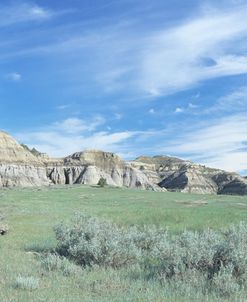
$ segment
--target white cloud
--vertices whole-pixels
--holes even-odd
[[[46,18],[51,16],[51,13],[47,10],[41,7],[37,6],[33,6],[28,9],[28,14],[33,17],[36,18]]]
[[[13,73],[6,74],[5,78],[11,81],[17,82],[21,80],[22,77],[20,73],[15,72],[11,72]]]
[[[190,103],[184,107],[177,107],[174,112],[176,113],[191,112],[192,112],[199,107],[198,105],[191,103]]]
[[[178,107],[175,109],[175,113],[180,113],[184,112],[184,109],[180,107]]]
[[[69,104],[63,104],[65,105],[60,105],[56,107],[58,110],[64,110],[69,108],[70,107],[72,106]]]
[[[241,112],[247,108],[247,86],[244,86],[244,87],[237,88],[239,89],[233,91],[229,94],[221,97],[217,100],[216,101],[214,105],[204,111],[204,113],[210,113],[235,112]]]
[[[194,109],[198,108],[198,105],[191,103],[189,103],[188,106],[189,109]]]
[[[204,80],[225,76],[247,73],[247,58],[246,54],[247,46],[246,40],[247,36],[247,21],[246,17],[247,9],[247,5],[232,10],[216,12],[208,14],[203,13],[193,20],[191,19],[180,26],[174,27],[168,30],[161,31],[153,35],[153,37],[148,39],[148,45],[150,45],[145,51],[142,60],[142,68],[139,76],[139,83],[142,89],[151,94],[151,90],[159,94],[166,94],[189,88]],[[242,55],[236,54],[240,51],[244,54]]]
[[[155,111],[153,108],[149,109],[148,113],[149,112],[151,114],[155,114]]]
[[[39,131],[28,131],[15,134],[18,140],[38,149],[42,152],[45,152],[54,157],[62,157],[78,151],[82,151],[86,149],[96,149],[114,152],[120,152],[125,149],[121,144],[129,139],[138,135],[138,132],[124,131],[120,132],[96,131],[96,128],[103,124],[103,118],[97,117],[93,120],[87,122],[77,118],[69,118],[61,122],[54,123]]]
[[[125,159],[128,154],[132,154],[132,158],[142,154],[169,154],[180,157],[189,159],[208,166],[231,171],[242,171],[247,170],[247,124],[246,113],[245,113],[209,122],[200,127],[196,125],[189,125],[191,130],[180,129],[181,126],[173,128],[168,125],[167,129],[160,130],[140,131],[125,131],[115,132],[109,127],[107,131],[97,130],[100,125],[95,126],[94,122],[89,122],[87,128],[84,120],[74,119],[68,119],[64,121],[54,123],[39,131],[25,131],[16,135],[19,140],[27,144],[51,155],[57,157],[65,156],[75,152],[87,149],[98,149],[113,152],[120,154],[125,154]],[[160,145],[162,141],[165,141],[165,146]],[[171,138],[174,133],[173,140]]]
[[[224,169],[228,171],[234,171],[241,172],[246,170],[247,166],[247,152],[235,151],[236,152],[228,153],[223,153],[222,155],[214,157],[209,159],[204,162],[206,165],[221,169]]]
[[[201,95],[199,91],[198,93],[193,96],[193,99],[199,99]]]
[[[114,116],[116,120],[121,120],[123,117],[123,115],[119,113],[115,113]]]
[[[98,71],[97,78],[107,79],[107,84],[113,92],[115,89],[124,89],[144,97],[148,95],[154,98],[190,88],[205,80],[226,76],[243,74],[247,73],[247,58],[246,54],[247,50],[247,21],[246,17],[247,11],[247,5],[242,5],[241,7],[237,6],[231,10],[216,10],[208,12],[203,11],[196,16],[198,17],[191,18],[179,25],[161,30],[157,31],[151,30],[141,34],[135,31],[131,33],[127,31],[134,29],[118,27],[115,32],[112,28],[102,32],[102,40],[100,44],[100,54],[95,53],[96,59],[101,63],[96,65],[101,67]],[[105,56],[100,56],[106,53],[110,54],[106,65],[104,65]],[[201,95],[197,94],[196,99]]]
[[[35,21],[47,19],[53,16],[54,13],[50,10],[40,6],[26,2],[23,2],[23,3],[7,5],[5,6],[1,5],[0,8],[0,26],[7,26],[18,23],[31,21]]]
[[[87,79],[101,86],[102,91],[109,93],[121,90],[127,93],[133,94],[137,97],[143,98],[148,96],[154,98],[191,88],[206,80],[215,78],[247,73],[247,5],[238,5],[229,9],[202,11],[178,25],[171,27],[164,26],[164,28],[158,31],[151,28],[145,31],[133,30],[133,24],[117,24],[113,27],[107,26],[84,32],[82,28],[82,34],[61,35],[61,39],[53,44],[48,43],[31,48],[19,50],[13,54],[7,52],[4,56],[33,54],[46,55],[54,54],[64,60],[63,55],[76,57],[76,63],[72,66],[67,66],[68,72],[75,77],[76,81],[84,76],[83,71],[87,75]],[[29,7],[29,12],[34,18],[43,16],[44,9]],[[88,56],[92,59],[87,60]]]
[[[105,123],[105,119],[101,116],[96,116],[90,121],[83,120],[78,118],[69,118],[61,122],[55,122],[52,126],[51,128],[68,133],[80,133],[86,131],[92,131],[96,129],[99,126]]]
[[[162,148],[162,152],[169,153],[176,153],[178,155],[186,156],[199,162],[217,168],[236,171],[247,170],[247,115],[243,113],[244,114],[235,115],[212,122],[199,129],[192,130],[186,134],[181,135],[173,140],[167,142],[167,147]]]
[[[114,152],[118,152],[122,148],[118,145],[121,143],[132,137],[136,133],[128,132],[118,132],[114,133],[104,132],[99,132],[95,133],[90,136],[76,134],[66,135],[58,131],[45,131],[39,132],[21,133],[17,134],[18,139],[26,143],[31,146],[33,146],[39,150],[48,154],[55,157],[59,157],[66,156],[70,154],[88,149],[95,149]]]

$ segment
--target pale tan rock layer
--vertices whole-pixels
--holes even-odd
[[[0,163],[9,163],[14,164],[14,163],[42,165],[42,162],[36,157],[27,150],[26,150],[19,144],[8,134],[0,131]]]
[[[41,153],[29,149],[18,144],[11,136],[4,132],[0,132],[0,187],[23,186],[37,186],[53,184],[87,184],[92,185],[97,184],[101,177],[106,178],[108,184],[115,186],[122,186],[145,189],[157,190],[161,191],[164,189],[153,183],[140,171],[134,168],[129,164],[125,163],[122,159],[113,153],[98,151],[89,151],[76,153],[63,159],[53,159]]]
[[[11,137],[11,136],[4,132],[0,132],[0,187],[21,186],[35,186],[48,185],[49,181],[47,178],[45,165],[36,157],[26,150]]]
[[[67,157],[59,159],[50,158],[48,155],[41,153],[34,149],[30,150],[27,146],[23,146],[16,142],[9,134],[0,131],[0,187],[25,186],[38,186],[56,184],[85,184],[96,185],[101,177],[105,178],[108,184],[114,186],[136,188],[158,191],[175,191],[199,193],[220,194],[247,194],[247,179],[236,174],[209,168],[176,158],[164,156],[146,157],[140,157],[133,161],[126,162],[114,153],[93,150],[75,153]]]
[[[235,173],[232,173],[217,169],[209,168],[202,165],[195,164],[189,161],[185,161],[177,158],[164,156],[156,156],[152,157],[140,157],[136,159],[136,162],[142,163],[143,171],[147,176],[149,173],[153,174],[153,167],[150,172],[150,165],[154,165],[158,180],[158,185],[165,188],[170,191],[175,191],[195,193],[220,194],[236,194],[243,195],[247,194],[247,179]]]
[[[137,188],[160,191],[165,190],[149,180],[147,176],[138,169],[134,168],[131,164],[125,162],[120,157],[113,153],[94,150],[89,151],[75,153],[63,159],[63,163],[60,162],[55,165],[50,163],[47,165],[48,171],[48,176],[54,184],[97,184],[101,177],[105,178],[108,184],[114,186]]]

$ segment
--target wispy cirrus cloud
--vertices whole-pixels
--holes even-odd
[[[13,73],[9,73],[5,75],[5,78],[10,81],[17,82],[19,82],[20,81],[22,77],[20,73],[16,72],[11,72]]]
[[[0,7],[0,26],[9,26],[18,23],[20,23],[32,21],[38,21],[47,19],[51,18],[54,14],[54,12],[48,8],[42,7],[34,3],[29,2],[25,2],[17,3],[12,2],[12,4],[10,5],[5,5],[1,4]]]
[[[222,114],[230,112],[241,112],[247,108],[247,86],[243,86],[234,90],[228,94],[217,99],[213,105],[205,110],[203,113],[205,114],[220,113]]]
[[[59,130],[59,131],[71,134],[76,133],[78,133],[88,131],[92,131],[94,130],[105,123],[105,119],[101,116],[95,116],[92,120],[88,121],[89,120],[84,120],[77,118],[68,118],[64,120],[61,122],[55,122],[52,126],[51,124],[51,129]]]
[[[247,73],[247,43],[245,43],[247,36],[247,21],[245,17],[247,12],[247,5],[241,5],[231,9],[224,9],[207,12],[202,10],[198,15],[169,28],[165,26],[158,31],[151,28],[144,32],[133,29],[135,24],[121,23],[114,27],[108,26],[104,27],[97,32],[93,30],[82,36],[71,37],[57,44],[38,48],[34,51],[46,53],[78,53],[76,57],[80,67],[80,62],[84,62],[84,56],[90,53],[93,58],[86,66],[90,71],[91,80],[97,82],[106,93],[123,90],[141,97],[149,96],[154,98],[192,88],[202,82],[210,79]]]
[[[170,93],[190,88],[203,81],[214,78],[247,73],[247,56],[237,54],[241,50],[244,54],[247,49],[247,43],[244,42],[247,36],[247,19],[246,21],[247,6],[245,5],[231,10],[224,11],[224,10],[207,13],[203,12],[197,17],[167,30],[161,31],[153,35],[149,40],[148,47],[145,51],[142,60],[142,68],[140,76],[140,86],[152,95],[154,90],[154,95]]]
[[[186,131],[178,137],[167,141],[167,146],[160,149],[163,153],[174,154],[195,160],[198,162],[203,163],[209,166],[217,168],[224,169],[231,171],[242,171],[247,169],[247,125],[246,112],[239,114],[230,116],[219,119],[217,119],[195,129],[191,129],[186,132]]]
[[[23,48],[11,53],[1,54],[7,57],[36,55],[50,57],[56,56],[56,60],[63,60],[65,73],[73,76],[78,81],[87,75],[87,81],[92,85],[98,85],[101,93],[109,94],[120,91],[142,98],[150,97],[155,98],[192,88],[205,81],[217,78],[247,73],[247,22],[246,18],[247,10],[247,5],[243,4],[226,9],[202,10],[195,15],[172,26],[161,25],[159,30],[151,27],[144,31],[138,20],[126,22],[121,21],[113,26],[106,25],[96,29],[93,27],[84,31],[82,24],[81,33],[75,36],[73,26],[69,29],[73,32],[67,32],[56,41],[40,44],[27,49]],[[66,67],[65,58],[71,58],[69,66]],[[75,63],[71,65],[71,60]]]
[[[98,130],[99,127],[105,122],[103,118],[98,116],[90,121],[77,118],[69,118],[62,121],[52,123],[52,124],[37,130],[38,131],[25,131],[21,133],[17,133],[16,136],[18,140],[38,149],[42,152],[47,152],[50,156],[59,157],[66,156],[75,152],[82,151],[86,149],[96,149],[120,153],[127,147],[122,144],[127,144],[128,140],[138,135],[138,132],[134,131],[124,131],[114,132]]]
[[[173,1],[156,0],[160,8],[167,8],[167,15],[171,15],[168,22],[164,16],[166,10],[152,11],[157,19],[148,19],[150,15],[139,11],[143,3],[152,8],[150,1],[137,1],[135,13],[129,5],[118,6],[127,0],[107,2],[115,4],[121,13],[112,13],[110,9],[99,13],[101,6],[97,4],[98,16],[94,9],[96,6],[77,1],[78,14],[52,22],[35,22],[53,19],[59,12],[34,2],[20,1],[7,6],[0,6],[0,27],[7,26],[3,31],[0,55],[4,74],[13,70],[17,70],[24,74],[22,69],[25,65],[25,81],[20,81],[21,91],[8,91],[4,97],[15,100],[16,107],[15,117],[19,118],[19,92],[24,102],[22,115],[27,117],[35,112],[42,117],[38,120],[36,129],[18,134],[22,141],[54,156],[64,155],[87,148],[98,148],[125,154],[151,154],[163,153],[185,157],[217,167],[232,170],[246,169],[245,157],[246,153],[245,145],[247,129],[245,119],[247,90],[243,86],[247,71],[247,6],[245,1],[203,1],[212,3],[206,8],[201,5],[202,1],[190,1],[194,4],[182,8],[187,11],[180,16]],[[72,117],[60,120],[67,111],[78,116],[77,108],[81,112],[86,112],[93,116],[96,110],[108,118],[96,117],[83,119]],[[46,110],[51,107],[49,113],[56,122],[42,128],[43,116],[47,116]],[[42,114],[34,110],[40,106],[29,106],[34,101],[44,104]],[[13,39],[8,30],[14,32],[13,25],[17,33]],[[158,100],[155,104],[150,104],[149,100]],[[8,115],[2,112],[2,120]],[[64,3],[55,6],[63,8]],[[222,7],[215,7],[220,2]],[[196,87],[193,92],[187,91]]]
[[[52,156],[59,157],[65,156],[69,154],[87,149],[97,149],[107,151],[115,152],[121,155],[125,158],[132,159],[140,155],[168,154],[189,159],[208,166],[216,168],[239,172],[247,170],[247,124],[246,113],[242,113],[208,122],[192,127],[184,127],[178,134],[177,127],[171,125],[167,129],[139,131],[130,130],[128,131],[115,131],[106,127],[107,131],[101,131],[104,119],[96,118],[88,121],[77,118],[69,118],[65,120],[53,123],[35,131],[24,131],[15,135],[20,141],[47,153]]]
[[[62,104],[64,105],[60,105],[55,108],[59,110],[63,110],[67,109],[71,107],[71,104]]]

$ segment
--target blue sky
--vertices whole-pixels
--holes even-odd
[[[53,156],[62,156],[86,149],[100,149],[115,152],[127,159],[143,155],[167,154],[188,159],[210,166],[243,173],[247,170],[247,1],[229,0],[216,1],[188,0],[114,0],[100,0],[7,1],[0,2],[0,106],[0,128],[13,134],[18,140]]]

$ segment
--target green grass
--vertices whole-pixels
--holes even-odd
[[[56,245],[53,230],[54,225],[71,218],[75,212],[79,212],[109,219],[120,224],[157,225],[168,228],[173,232],[178,232],[184,229],[200,230],[207,227],[217,229],[241,221],[247,221],[247,197],[241,196],[224,196],[200,195],[177,193],[164,193],[114,188],[94,188],[86,186],[67,186],[62,187],[23,189],[1,189],[0,194],[0,215],[4,216],[10,230],[8,234],[0,237],[0,302],[11,302],[44,301],[49,302],[94,301],[187,301],[182,297],[177,297],[165,290],[158,284],[142,279],[138,274],[138,269],[133,268],[116,271],[110,269],[106,270],[99,268],[83,271],[73,276],[67,277],[59,272],[47,272],[42,269],[40,262],[32,251],[48,250]],[[39,287],[34,290],[16,288],[15,284],[19,275],[23,278],[33,278],[39,280]],[[193,297],[188,301],[197,301],[199,297]]]

